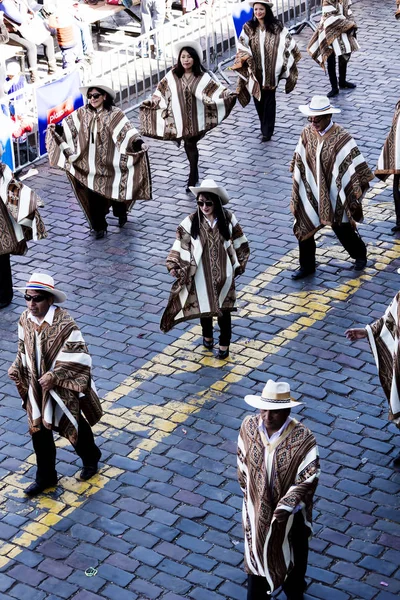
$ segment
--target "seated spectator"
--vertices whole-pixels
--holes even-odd
[[[0,10],[3,14],[6,26],[9,33],[9,44],[23,46],[27,52],[27,61],[30,72],[30,82],[33,83],[37,82],[38,78],[37,44],[27,37],[33,38],[38,28],[43,28],[43,22],[38,18],[34,19],[34,14],[27,4],[21,0],[0,0]],[[40,43],[44,48],[45,56],[48,63],[48,73],[53,75],[56,71],[56,64],[54,46],[55,45],[49,31],[47,38],[45,34],[43,39]]]
[[[5,90],[10,97],[9,102],[9,111],[13,126],[12,133],[13,139],[22,142],[26,141],[27,133],[33,132],[33,121],[28,112],[30,96],[26,79],[21,72],[19,63],[15,61],[11,61],[6,67],[6,71],[7,75],[6,79]]]

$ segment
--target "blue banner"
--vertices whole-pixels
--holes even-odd
[[[13,172],[15,170],[12,137],[12,123],[9,111],[8,104],[4,104],[2,100],[0,108],[0,161],[8,165]]]
[[[233,5],[232,10],[232,16],[236,33],[237,38],[239,38],[243,28],[243,24],[252,18],[253,14],[253,8],[246,2],[242,2],[239,4]]]
[[[40,154],[46,154],[45,138],[48,125],[60,123],[64,118],[73,112],[84,104],[83,98],[79,90],[80,84],[79,72],[74,71],[61,79],[43,86],[37,88],[36,93],[38,116],[39,144],[40,150]]]

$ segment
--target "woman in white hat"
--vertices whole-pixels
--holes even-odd
[[[263,142],[269,141],[274,133],[276,114],[276,90],[281,79],[286,79],[285,92],[290,93],[296,85],[298,76],[297,64],[301,57],[300,51],[289,32],[275,16],[272,11],[273,3],[261,0],[248,2],[253,8],[253,18],[245,23],[239,39],[237,56],[233,69],[237,70],[239,74],[238,85],[239,101],[245,107],[253,96],[256,109],[259,117]]]
[[[230,113],[236,101],[236,94],[228,90],[217,80],[215,76],[206,71],[201,64],[203,53],[201,46],[198,42],[191,40],[184,40],[174,45],[174,53],[177,58],[177,62],[158,85],[157,89],[151,98],[143,102],[140,108],[141,133],[146,136],[159,139],[176,141],[180,144],[183,139],[185,151],[190,165],[190,172],[185,192],[190,193],[190,187],[196,185],[199,179],[198,168],[199,155],[197,144],[206,132],[220,124]]]
[[[63,120],[62,125],[49,125],[47,132],[46,143],[51,165],[58,166],[66,171],[80,205],[97,239],[103,238],[107,231],[106,215],[112,205],[114,215],[118,218],[119,227],[123,227],[127,221],[127,211],[131,211],[136,199],[151,199],[151,180],[147,149],[137,130],[120,109],[113,105],[117,94],[100,79],[80,88],[87,99],[87,104],[79,108]]]
[[[212,316],[217,316],[220,330],[218,358],[223,359],[228,358],[231,335],[231,312],[236,310],[235,277],[244,272],[250,252],[248,242],[234,214],[222,207],[229,202],[229,196],[223,187],[217,185],[213,179],[207,179],[198,187],[191,187],[191,192],[196,196],[197,210],[182,221],[178,228],[175,242],[167,258],[167,269],[175,279],[167,306],[163,314],[160,326],[162,331],[167,332],[179,322],[200,317],[205,348],[212,350],[214,346]]]

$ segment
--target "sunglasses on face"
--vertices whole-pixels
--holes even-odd
[[[215,204],[211,201],[197,201],[197,205],[200,207],[204,206],[211,207]]]
[[[87,95],[87,99],[92,99],[92,98],[97,100],[99,98],[103,95],[99,93],[88,93]]]
[[[25,294],[24,297],[27,302],[33,301],[37,303],[44,301],[47,298],[44,296],[39,294],[34,296],[28,295],[30,294]]]
[[[308,117],[308,121],[312,123],[313,122],[318,124],[320,122],[325,118],[327,117],[325,116],[320,116],[316,117]]]

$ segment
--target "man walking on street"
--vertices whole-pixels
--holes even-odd
[[[260,410],[258,415],[244,417],[238,440],[238,479],[243,495],[243,519],[245,554],[245,569],[248,575],[247,600],[260,600],[282,587],[289,600],[302,600],[306,587],[305,578],[308,556],[308,540],[312,531],[312,516],[313,498],[320,474],[318,450],[314,436],[303,424],[290,417],[291,408],[302,403],[292,400],[288,383],[269,380],[260,396],[245,396],[245,403]]]
[[[101,419],[102,411],[91,373],[91,359],[79,328],[65,309],[60,308],[54,304],[60,304],[66,300],[66,294],[55,288],[53,278],[46,274],[34,273],[24,288],[14,288],[24,292],[27,307],[20,319],[18,329],[19,340],[17,357],[9,371],[9,376],[15,383],[22,400],[22,405],[27,412],[29,427],[37,462],[36,481],[25,490],[25,494],[32,497],[57,484],[56,451],[52,430],[70,441],[83,463],[80,480],[89,480],[97,471],[101,452],[95,443],[91,427]]]
[[[309,124],[303,130],[296,148],[290,169],[293,174],[293,185],[291,203],[291,211],[294,216],[294,232],[299,244],[299,256],[300,268],[291,275],[294,280],[301,279],[315,272],[316,265],[315,261],[316,247],[314,236],[316,232],[326,225],[330,225],[344,248],[355,261],[354,269],[361,272],[367,264],[367,252],[365,244],[358,233],[356,223],[363,220],[361,199],[369,188],[369,182],[374,177],[352,136],[339,125],[333,122],[332,115],[341,112],[340,109],[332,107],[327,96],[314,96],[309,105],[299,106],[299,110],[308,118]]]

